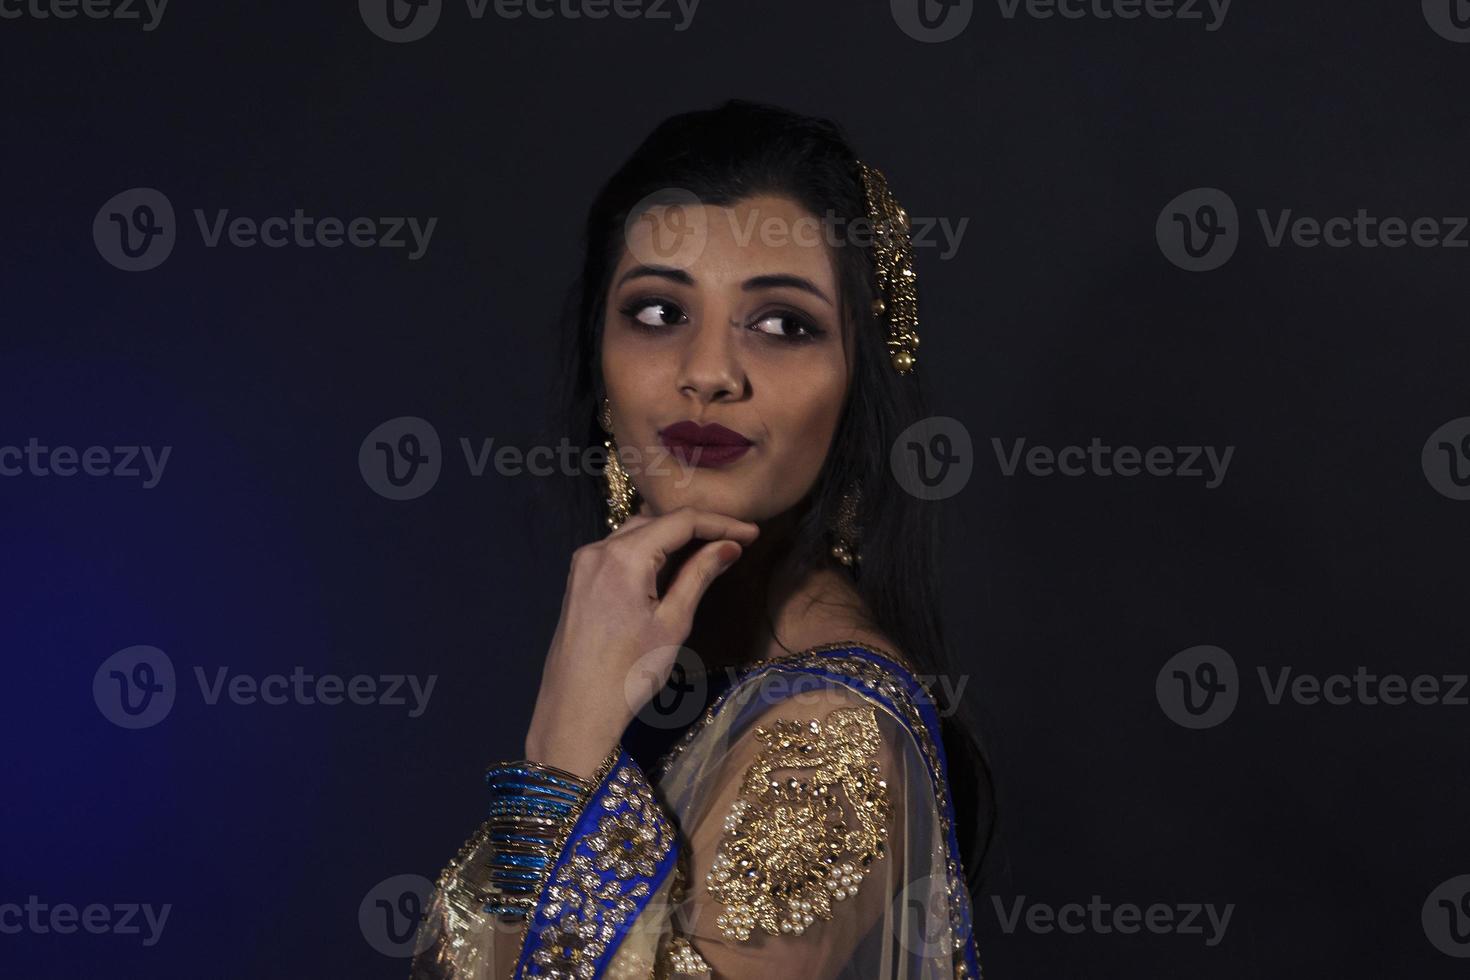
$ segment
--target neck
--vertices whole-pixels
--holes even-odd
[[[729,570],[717,577],[701,601],[685,645],[697,653],[707,668],[717,669],[804,648],[815,643],[853,638],[853,627],[864,628],[870,623],[862,602],[842,571],[832,568],[798,571],[792,558],[794,534],[803,512],[798,507],[761,524],[761,534]]]
[[[746,548],[733,566],[714,580],[700,602],[689,637],[685,642],[711,668],[739,664],[764,656],[775,643],[772,637],[771,624],[801,586],[790,567],[791,546],[799,515],[794,509],[759,524],[762,531],[756,541]]]

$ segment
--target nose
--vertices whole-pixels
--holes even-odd
[[[691,395],[703,403],[740,398],[744,395],[748,380],[741,364],[733,320],[721,312],[707,318],[694,329],[685,333],[690,339],[683,352],[679,377],[680,394]]]

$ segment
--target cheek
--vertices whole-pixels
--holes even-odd
[[[781,461],[791,474],[800,473],[804,479],[813,477],[824,462],[839,421],[843,405],[844,386],[842,376],[835,376],[814,387],[810,382],[789,387],[778,413],[780,427]]]
[[[610,398],[624,420],[624,428],[635,425],[649,413],[649,400],[658,391],[669,388],[668,376],[675,366],[668,359],[638,345],[636,338],[629,338],[625,331],[610,328],[604,334],[601,357],[602,376]],[[636,435],[629,430],[628,436]]]

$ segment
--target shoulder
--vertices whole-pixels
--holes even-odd
[[[932,700],[924,677],[906,651],[885,634],[875,631],[854,629],[836,635],[840,637],[811,645],[787,650],[760,663],[748,677],[757,678],[765,671],[819,674],[839,681],[863,696],[870,696],[880,691],[887,695],[883,700],[890,700],[894,697]]]
[[[725,941],[744,942],[759,932],[769,937],[799,935],[822,920],[833,920],[842,900],[856,897],[868,868],[885,857],[901,830],[891,788],[903,770],[896,765],[898,729],[874,701],[842,685],[823,685],[796,692],[761,707],[724,755],[722,789],[711,801],[710,837],[696,834],[696,863],[709,897],[720,907],[714,923]]]

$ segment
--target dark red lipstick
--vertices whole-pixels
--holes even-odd
[[[720,425],[713,423],[702,425],[691,420],[682,420],[658,431],[662,444],[684,463],[700,467],[719,466],[725,465],[739,458],[753,445],[752,441],[739,433]]]

